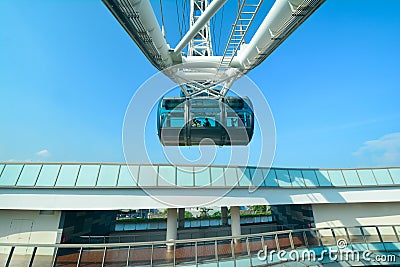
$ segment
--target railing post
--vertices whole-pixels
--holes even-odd
[[[58,251],[58,247],[56,247],[54,253],[52,264],[51,266],[54,267],[56,266],[57,257]]]
[[[129,265],[129,263],[130,253],[131,247],[129,244],[128,249],[126,263],[126,267],[130,266]]]
[[[153,262],[154,250],[154,244],[152,244],[151,249],[151,253],[150,266],[153,266]]]
[[[76,267],[80,267],[79,266],[81,259],[83,248],[82,246],[80,249],[80,250],[77,262]]]
[[[219,259],[218,254],[218,250],[217,243],[218,245],[217,240],[214,241],[215,248],[214,249],[216,261],[218,264],[218,257]]]
[[[197,241],[195,241],[195,261],[196,267],[198,264],[198,250]]]
[[[32,267],[35,256],[36,255],[37,247],[34,247],[31,257],[29,264],[29,267]]]
[[[7,261],[5,267],[9,267],[10,265],[11,260],[15,249],[15,246],[13,246],[10,251]]]
[[[102,261],[102,265],[100,266],[104,267],[105,258],[106,254],[107,246],[105,246],[104,249]]]

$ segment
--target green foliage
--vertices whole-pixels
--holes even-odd
[[[188,211],[185,211],[185,219],[193,219],[194,217],[192,213]]]

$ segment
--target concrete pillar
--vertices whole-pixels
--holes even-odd
[[[175,208],[168,208],[167,211],[167,224],[166,241],[170,241],[178,239],[177,238],[177,209]]]
[[[185,208],[179,208],[178,213],[178,227],[179,229],[183,229],[184,228],[185,218]]]
[[[228,208],[226,207],[221,207],[221,222],[223,226],[227,226],[228,224]]]
[[[231,219],[231,230],[232,236],[237,236],[241,235],[240,216],[240,210],[239,206],[232,206],[230,207]]]

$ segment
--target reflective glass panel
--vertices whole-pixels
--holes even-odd
[[[379,186],[380,185],[386,185],[393,184],[393,182],[391,178],[387,169],[377,169],[372,171]]]
[[[334,186],[346,186],[346,184],[343,176],[341,171],[339,170],[330,170],[328,171],[329,175],[331,181]]]
[[[291,248],[292,241],[291,239],[291,235],[287,233],[283,233],[285,234],[280,234],[276,235],[278,236],[279,249],[282,250],[284,250],[290,248]]]
[[[378,228],[382,238],[383,242],[398,242],[397,238],[395,234],[395,232],[392,226],[382,226],[378,227]]]
[[[362,228],[364,235],[365,239],[367,243],[372,242],[380,242],[380,240],[378,232],[376,227],[364,227]]]
[[[361,181],[362,185],[376,185],[376,181],[373,174],[371,170],[357,170],[359,177]]]
[[[213,186],[225,186],[224,175],[223,168],[221,167],[211,167],[212,187]]]
[[[117,183],[117,186],[136,186],[137,184],[137,180],[139,167],[136,165],[129,165],[129,169],[127,165],[121,165]]]
[[[348,238],[347,236],[346,229],[344,228],[335,228],[333,229],[336,239],[336,240],[343,239],[345,239],[347,242]]]
[[[349,235],[350,241],[350,242],[354,244],[360,243],[364,243],[364,241],[363,232],[362,232],[360,227],[351,227],[347,228],[347,230]]]
[[[332,184],[330,180],[328,172],[325,170],[316,170],[315,172],[320,186],[332,186]]]
[[[234,186],[238,185],[238,177],[236,172],[236,168],[224,168],[225,176],[226,186]]]
[[[290,177],[288,171],[289,170],[284,170],[279,169],[275,170],[280,187],[281,186],[291,186],[291,182]]]
[[[159,166],[159,170],[158,183],[159,186],[176,186],[176,167],[172,166]]]
[[[15,185],[20,174],[23,166],[22,164],[7,164],[4,169],[0,178],[0,185],[7,186],[11,186]]]
[[[252,182],[252,171],[254,174],[254,168],[236,168],[239,181],[239,185],[242,186],[249,186]]]
[[[304,179],[306,187],[307,186],[317,186],[319,185],[318,182],[316,175],[315,170],[303,170],[302,172]]]
[[[323,245],[328,246],[336,245],[336,241],[331,230],[332,229],[319,229],[318,231],[320,235],[321,241]]]
[[[17,184],[17,186],[34,186],[38,177],[39,172],[42,165],[36,164],[32,165],[25,165],[19,178]]]
[[[52,266],[52,264],[53,256],[55,252],[55,248],[49,247],[38,247],[34,258],[33,261],[32,267],[39,267],[48,266]]]
[[[157,167],[155,166],[140,166],[139,173],[139,182],[138,180],[139,185],[144,186],[156,186],[157,184]]]
[[[305,233],[307,240],[308,246],[311,247],[317,247],[321,246],[321,242],[319,234],[320,233],[316,230],[306,230]]]
[[[40,172],[37,182],[36,181],[36,186],[54,186],[61,166],[58,164],[52,165],[54,164],[49,164],[47,165],[43,165],[43,166]]]
[[[210,186],[211,184],[210,174],[210,170],[209,167],[195,167],[195,186]]]
[[[289,170],[289,174],[292,181],[293,186],[299,186],[304,187],[305,185],[304,180],[302,176],[302,174],[300,170]]]
[[[80,169],[76,186],[95,186],[96,184],[96,182],[99,172],[100,165],[81,165],[81,169]]]
[[[185,167],[179,166],[181,167],[177,167],[177,185],[180,186],[193,186],[194,183],[193,178],[193,168],[191,167]]]
[[[264,176],[263,169],[261,168],[248,168],[250,172],[252,184],[255,186],[263,186],[264,182]]]
[[[4,164],[0,164],[0,178],[2,173],[2,172],[4,168]]]
[[[343,170],[342,172],[347,184],[347,185],[354,186],[361,185],[360,181],[357,174],[356,170]]]
[[[63,165],[62,164],[61,169],[56,182],[56,186],[73,186],[75,185],[80,166],[81,165]]]
[[[278,182],[276,178],[275,170],[273,169],[266,169],[264,170],[263,170],[265,178],[266,177],[264,182],[265,186],[279,186]]]
[[[295,250],[296,249],[306,248],[306,244],[304,236],[305,236],[305,233],[303,232],[293,232],[292,235],[292,239]]]
[[[116,186],[117,182],[118,173],[119,171],[120,165],[101,165],[101,166],[97,183],[97,186]]]
[[[393,180],[395,184],[400,184],[400,168],[393,168],[389,169],[389,170],[391,177]]]

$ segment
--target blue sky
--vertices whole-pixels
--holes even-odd
[[[122,149],[122,127],[125,111],[134,92],[142,83],[157,72],[146,59],[100,0],[72,1],[17,1],[5,0],[0,2],[0,119],[0,161],[124,161]],[[275,119],[277,139],[274,166],[291,167],[347,167],[400,165],[400,85],[399,18],[400,0],[355,0],[329,0],[295,32],[260,66],[249,73],[249,77],[260,87],[269,103]],[[168,40],[172,47],[176,45],[179,35],[176,19],[175,1],[164,1],[164,15]],[[225,18],[233,18],[235,1],[230,1],[224,11],[224,25],[231,23]],[[165,161],[161,155],[161,145],[153,143],[154,161]],[[158,14],[158,1],[152,1]],[[216,21],[217,26],[222,17],[219,12]],[[266,8],[273,1],[266,0]]]

